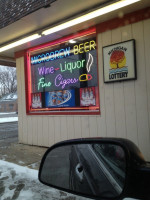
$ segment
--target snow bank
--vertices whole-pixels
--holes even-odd
[[[0,118],[0,123],[14,122],[18,121],[18,117],[10,117],[6,118]]]
[[[2,160],[0,160],[0,166],[6,166],[6,168],[10,168],[15,169],[15,171],[19,174],[26,174],[30,177],[32,177],[32,179],[38,179],[38,171],[33,169],[27,168],[29,167],[20,166],[16,164],[7,162]]]
[[[4,161],[0,160],[0,200],[12,199],[15,200],[50,200],[54,199],[63,200],[84,200],[87,198],[82,198],[69,194],[63,192],[49,187],[42,184],[38,181],[38,171],[36,170],[14,164]]]
[[[42,184],[38,181],[38,171],[36,170],[21,166],[15,164],[0,160],[0,200],[12,199],[15,200],[55,200],[53,199],[62,200],[89,200],[86,198],[84,198],[66,193],[49,187]],[[134,200],[131,198],[126,198],[123,200]]]
[[[12,114],[16,114],[16,112],[7,112],[9,113],[4,112],[0,112],[0,115],[7,115],[8,113],[8,115]]]

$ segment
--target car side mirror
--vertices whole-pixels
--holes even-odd
[[[147,164],[146,163],[137,147],[131,142],[127,140],[123,139],[82,139],[77,140],[73,140],[59,143],[51,147],[45,154],[42,160],[39,172],[39,180],[44,184],[61,190],[82,196],[90,198],[110,199],[114,199],[122,197],[128,197],[132,188],[128,189],[128,187],[132,182],[129,175],[134,167],[133,160],[130,160],[133,155],[135,162],[138,166]]]

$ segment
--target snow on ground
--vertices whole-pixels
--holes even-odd
[[[41,184],[38,180],[38,171],[36,170],[21,166],[15,164],[0,160],[0,200],[89,200],[91,199],[84,198],[66,193]],[[128,198],[123,199],[126,200],[134,200],[136,199]]]
[[[17,93],[9,93],[11,94],[7,94],[1,98],[1,101],[10,100],[15,100],[19,97],[17,97]]]
[[[15,164],[0,160],[0,200],[84,200],[87,198],[82,198],[68,194],[63,192],[49,187],[42,184],[38,181],[38,171],[36,170],[21,166]]]
[[[7,112],[9,113],[4,112],[0,112],[0,115],[5,115],[16,114],[16,112]]]
[[[13,122],[18,121],[18,117],[9,117],[5,118],[0,118],[0,123]]]

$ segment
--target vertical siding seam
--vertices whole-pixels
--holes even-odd
[[[125,123],[125,129],[126,139],[127,137],[127,125],[126,118],[125,105],[125,97],[124,86],[124,82],[123,84],[123,90],[124,104],[124,109]]]
[[[73,119],[73,138],[71,139],[75,138],[75,126],[74,119],[74,115],[72,119]]]
[[[50,145],[50,126],[49,123],[50,125],[49,121],[54,119],[52,118],[54,117],[49,117],[48,115],[48,145]],[[53,124],[53,123],[52,122],[52,124]],[[54,144],[54,141],[53,142]]]
[[[107,138],[107,129],[106,114],[106,110],[105,95],[105,90],[104,75],[104,67],[103,69],[104,65],[103,67],[104,64],[102,63],[102,69],[101,67],[102,71],[102,80],[101,80],[103,83],[103,88],[104,92],[103,90],[104,94],[104,109],[103,110],[105,114],[104,113],[105,118],[105,122],[106,136]],[[100,34],[102,44],[101,44],[103,48],[103,45],[102,34]],[[100,89],[100,85],[99,88],[99,99],[100,101],[100,96],[101,92]],[[102,54],[102,60],[103,62],[103,51],[101,48]],[[101,108],[101,104],[100,105],[100,112],[102,116]],[[99,74],[100,72],[100,65],[99,67]],[[99,121],[101,118],[101,116],[99,116]],[[98,133],[98,128],[97,129],[97,135]],[[101,102],[102,101],[99,102],[100,104]],[[100,79],[99,82],[100,84]],[[98,127],[98,125],[96,126]],[[97,118],[98,120],[98,117]],[[98,121],[97,122],[98,124]]]
[[[17,90],[18,94],[21,93],[21,86],[20,81],[21,83],[20,71],[19,66],[20,68],[21,63],[20,59],[17,59],[16,63],[18,64],[16,68],[17,70],[17,83],[20,83],[18,84],[17,85]],[[23,128],[23,122],[19,120],[18,123],[18,128],[19,126],[18,130],[19,142],[23,142],[23,130],[22,132]],[[21,120],[22,118],[22,111],[21,113],[22,109],[21,104],[21,99],[19,96],[18,101],[18,111],[19,109],[18,115],[21,116]],[[22,136],[21,137],[19,136],[21,133]]]
[[[98,117],[96,115],[95,119],[96,127],[96,137],[98,137],[98,130],[97,119]],[[91,135],[90,134],[90,136],[91,136]]]
[[[125,102],[125,96],[124,85],[124,81],[123,84],[123,91],[124,105],[124,109],[125,123],[125,129],[126,139],[127,137],[127,126],[126,115],[126,111],[125,107],[126,109]],[[123,43],[122,33],[122,29],[120,30],[121,32],[121,40]]]
[[[76,133],[77,131],[75,127],[79,126],[79,124],[77,126],[75,125],[76,124],[76,118],[78,117],[74,115],[73,117],[73,127],[74,127],[74,138],[76,138]],[[80,118],[80,116],[78,118]],[[80,131],[80,132],[82,132]],[[81,125],[81,124],[80,124]],[[81,135],[81,134],[80,135]]]
[[[33,119],[34,118],[30,117],[31,121],[32,126],[31,124],[32,128],[30,129],[32,130],[31,137],[31,141],[32,139],[31,143],[33,146]]]
[[[89,116],[87,116],[87,118],[86,122],[88,127],[87,126],[88,134],[86,137],[88,136],[88,138],[90,133],[89,122]]]
[[[60,127],[59,132],[58,141],[57,142],[61,141],[62,134],[61,130],[62,132],[62,116],[59,116],[57,119],[59,118],[59,122],[60,126],[58,127]]]
[[[45,134],[44,128],[44,125],[45,121],[44,123],[45,120],[43,116],[45,115],[40,116],[42,117],[42,145],[43,143],[45,147],[46,145],[44,137],[45,137],[47,136],[43,134]]]
[[[147,76],[145,77],[146,79],[146,89],[147,103],[148,119],[149,134],[149,143],[150,141],[150,123],[149,125],[150,118],[150,114],[148,108],[148,99],[149,101],[148,96],[148,89]],[[144,48],[144,55],[146,61],[146,48],[145,50],[146,47],[145,44],[146,44],[145,37],[144,38],[145,34],[144,21],[142,21],[143,33]],[[147,74],[146,66],[146,62],[145,63],[145,74]]]
[[[40,142],[39,131],[39,116],[37,116],[38,124],[38,129],[37,136],[37,140],[38,146],[40,146]]]
[[[31,117],[32,119],[32,128],[31,126],[32,130],[32,136],[31,137],[32,141],[32,145],[34,145],[34,141],[33,132],[34,130],[33,125],[34,127],[33,121],[33,117]]]
[[[30,144],[30,139],[29,137],[30,133],[29,135],[29,130],[30,128],[31,131],[31,127],[29,128],[29,124],[30,124],[29,121],[30,116],[27,116],[27,143]]]
[[[118,135],[117,136],[117,131],[116,118],[116,109],[115,102],[114,100],[114,111],[115,125],[115,134],[116,138]],[[113,98],[115,101],[115,96],[114,91],[114,82],[113,84]]]
[[[48,117],[48,124],[49,122],[48,127],[49,132],[48,137],[48,144],[51,144],[51,140],[50,135],[53,134],[53,138],[52,136],[53,140],[53,145],[54,143],[54,132],[50,134],[50,127],[49,123],[50,125],[49,121],[52,120],[52,123],[50,124],[54,124],[54,122],[53,117]]]
[[[25,82],[25,75],[24,70],[25,66],[24,61],[24,57],[20,58],[22,59],[22,65],[21,74],[22,78],[21,82],[22,86],[21,89],[22,87],[22,96],[24,99],[25,100],[22,99],[22,102],[24,102],[24,105],[22,107],[24,111],[23,114],[24,117],[23,117],[25,121],[25,123],[22,123],[26,126],[28,125],[28,121],[27,118],[28,116],[26,114],[26,97]],[[27,144],[28,142],[28,127],[26,127],[26,128],[25,138]]]
[[[25,84],[24,80],[23,82],[24,78],[24,73],[23,74],[22,69],[24,71],[24,57],[21,57],[20,60],[21,65],[20,66],[20,73],[21,81],[20,79],[21,89],[21,102],[23,102],[23,95],[24,91],[23,88],[23,84]],[[25,121],[27,124],[27,119],[25,119],[24,115],[24,111],[23,113],[24,109],[23,106],[25,105],[21,106],[22,108],[22,119],[24,119],[23,126],[23,141],[25,139],[24,143],[28,143],[28,141],[27,128],[25,133],[25,130],[24,132]]]
[[[44,136],[43,134],[44,132],[43,126],[44,122],[43,124],[44,117],[42,115],[42,144],[44,143],[44,138],[43,140]],[[44,145],[45,147],[45,144]],[[42,146],[42,145],[41,145],[41,146]]]
[[[55,116],[52,116],[54,120],[54,143],[56,143],[55,132],[56,132],[55,127]]]
[[[68,141],[68,135],[67,122],[67,118],[68,117],[64,116],[65,122],[65,126],[67,139]]]
[[[53,116],[54,118],[54,139],[56,144],[58,141],[58,137],[59,139],[61,135],[60,134],[60,118],[57,116]],[[58,135],[59,133],[59,137]],[[58,121],[58,119],[59,119],[59,120]]]
[[[135,106],[136,110],[135,108],[136,118],[136,124],[137,132],[137,136],[136,134],[137,138],[138,145],[139,147],[139,139],[138,134],[139,136],[138,132],[138,128],[137,117],[137,104],[136,95],[135,84],[136,84],[134,79],[134,92],[135,102]],[[133,24],[131,24],[131,31],[132,37],[134,40],[133,35]],[[137,67],[137,56],[136,58],[136,69]],[[135,47],[135,51],[136,49],[138,47]],[[137,68],[136,70],[138,71]]]
[[[21,65],[17,66],[20,68],[19,71],[19,83],[20,81],[19,85],[20,83],[19,89],[20,89],[19,93],[21,94],[20,100],[20,104],[21,110],[20,108],[21,112],[21,117],[23,121],[23,108],[21,105],[22,99],[22,89],[21,78],[21,67],[22,63],[21,62],[21,58],[19,58],[19,62],[20,60],[19,64]],[[24,132],[23,134],[24,130],[23,132],[24,128],[23,122],[22,120],[22,128],[21,133],[22,131],[21,135],[22,133],[22,142],[24,142]],[[18,94],[18,96],[19,96],[19,95]],[[19,133],[19,135],[20,135],[20,134]]]
[[[53,123],[53,145],[55,142],[55,121],[53,116],[51,116]]]
[[[113,101],[114,103],[114,111],[115,125],[115,136],[117,136],[117,129],[116,126],[117,128],[116,123],[116,114],[115,101]],[[113,84],[113,100],[115,100],[114,88],[114,86],[115,88],[114,83],[111,83]],[[111,45],[112,43],[112,29],[111,31]]]
[[[80,117],[81,125],[81,138],[83,138],[83,131],[82,133],[83,129],[82,125],[83,117]]]
[[[104,89],[104,109],[103,109],[105,113],[105,122],[106,134],[106,138],[108,134],[107,130],[107,126],[106,115],[106,109],[105,96],[105,86]],[[102,113],[101,112],[101,114],[102,114]],[[101,116],[100,115],[100,117],[101,117]]]
[[[67,116],[65,116],[66,120],[66,125],[67,137],[67,141],[69,138],[69,134],[67,124]]]
[[[87,119],[88,127],[88,131],[89,129],[88,133],[88,137],[90,137],[90,124],[89,119],[90,117],[88,115],[88,121]]]
[[[99,127],[99,124],[102,124],[98,122],[101,121],[102,116],[102,112],[101,101],[102,103],[101,96],[102,92],[101,88],[101,84],[103,88],[103,100],[104,100],[103,104],[104,108],[103,107],[105,124],[104,127],[105,125],[105,129],[106,131],[105,136],[107,136],[107,132],[106,117],[105,102],[105,87],[103,77],[103,49],[102,51],[103,47],[103,43],[102,34],[100,34],[102,33],[98,34],[97,44],[98,44],[97,46],[98,50],[98,54],[101,50],[102,54],[101,53],[102,57],[101,56],[102,63],[102,67],[100,62],[98,58],[97,60],[98,70],[98,74],[99,82],[98,80],[99,86],[98,84],[99,88],[99,101],[100,111],[100,115],[96,116],[96,120],[97,132],[97,138],[99,134],[99,131],[101,127]],[[100,46],[100,48],[98,47]],[[100,42],[100,45],[99,44]]]
[[[40,137],[39,130],[40,132],[39,128],[39,123],[40,125],[39,120],[40,119],[38,115],[38,138],[37,136],[38,142],[38,146],[40,146]]]
[[[69,136],[68,125],[68,116],[66,116],[66,124],[67,134],[67,140],[71,138],[68,137]]]
[[[106,112],[106,105],[105,98],[106,98],[105,94],[106,96],[105,91],[105,87],[104,88],[104,107],[103,111],[105,112],[105,121],[106,135],[107,138],[108,134],[107,125]],[[103,46],[103,38],[101,33],[102,48]],[[103,73],[103,84],[105,85],[104,80],[104,71],[102,71]],[[103,50],[102,53],[102,59],[104,59],[103,56]],[[105,69],[103,68],[104,66],[102,66],[103,70]],[[104,65],[104,63],[102,64]],[[104,62],[104,61],[103,60],[103,62]],[[100,92],[100,91],[99,90],[99,92]],[[102,113],[101,114],[102,116]],[[100,115],[100,117],[101,117],[101,116]]]
[[[108,135],[107,131],[107,127],[106,114],[106,109],[105,96],[105,86],[104,88],[104,109],[103,109],[105,113],[105,123],[106,133],[106,137]]]
[[[98,138],[98,126],[97,122],[98,116],[96,116],[96,126],[97,136]]]
[[[52,119],[49,115],[48,118],[48,145],[52,144],[50,142],[50,134],[51,136],[50,129],[50,122]],[[52,124],[53,124],[53,123],[52,122]],[[53,143],[54,143],[54,142],[53,141]]]

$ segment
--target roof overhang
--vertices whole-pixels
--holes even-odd
[[[12,24],[0,30],[0,36],[1,40],[0,43],[0,47],[11,42],[15,41],[20,38],[23,38],[29,35],[36,33],[40,33],[46,29],[75,18],[84,14],[92,11],[98,8],[103,7],[107,5],[117,1],[111,0],[86,0],[86,5],[84,0],[78,0],[74,1],[67,0],[55,1],[51,6],[47,8],[43,8],[31,14],[26,16]],[[31,47],[57,39],[70,34],[75,33],[81,30],[86,29],[99,23],[107,21],[114,18],[119,18],[124,16],[125,14],[148,7],[150,6],[150,0],[141,0],[141,1],[109,13],[93,19],[87,21],[63,30],[46,36],[43,36],[30,42],[24,44],[5,51],[0,53],[0,64],[4,66],[6,62],[12,66],[15,62],[14,61],[14,53]]]
[[[16,67],[16,63],[15,58],[11,57],[4,56],[0,56],[0,65],[5,66]]]

